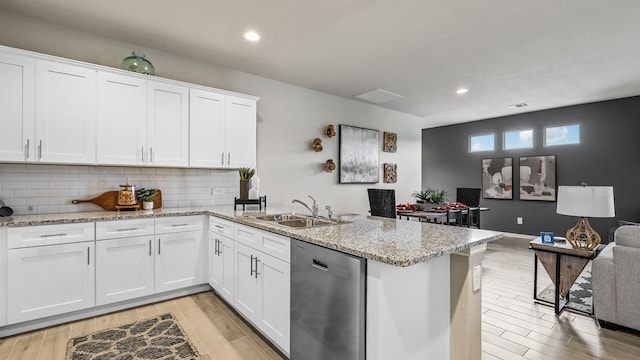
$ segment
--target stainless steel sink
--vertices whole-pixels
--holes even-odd
[[[280,214],[273,214],[261,216],[254,216],[253,218],[257,220],[265,221],[292,228],[311,228],[323,226],[337,225],[347,223],[348,221],[307,216],[294,213],[282,213]]]

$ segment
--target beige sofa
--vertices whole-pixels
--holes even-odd
[[[595,315],[598,320],[640,330],[640,226],[621,226],[615,231],[614,242],[607,245],[604,249],[592,263],[592,274],[593,302]]]

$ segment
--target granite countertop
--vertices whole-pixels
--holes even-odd
[[[260,212],[255,210],[235,211],[227,204],[226,206],[199,208],[165,208],[150,210],[111,212],[111,211],[33,215],[22,215],[0,218],[0,227],[24,226],[118,220],[140,218],[207,214],[322,246],[380,262],[403,267],[422,262],[496,240],[502,237],[502,233],[493,231],[473,229],[412,221],[362,216],[353,216],[343,217],[351,223],[304,229],[292,229],[264,221],[256,220],[252,216],[285,212],[299,212],[299,208],[273,206]]]

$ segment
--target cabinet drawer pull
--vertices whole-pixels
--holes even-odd
[[[38,152],[38,159],[39,161],[42,157],[42,140],[39,141]]]
[[[152,240],[149,240],[149,255],[151,258],[152,254]]]
[[[188,226],[191,224],[185,223],[183,224],[172,224],[171,227],[179,227],[184,226]]]
[[[87,264],[90,265],[90,247],[87,247]]]
[[[161,252],[161,242],[159,237],[158,239],[158,253],[160,256]]]
[[[29,159],[30,155],[30,139],[27,139],[26,142],[26,159]]]
[[[220,225],[215,225],[215,227],[219,229],[223,229],[224,227]]]
[[[145,155],[144,146],[142,146],[141,149],[141,161],[144,165],[145,159]]]
[[[65,236],[68,234],[64,233],[60,233],[58,234],[50,234],[40,235],[41,238],[55,237],[58,236]]]
[[[139,228],[127,228],[123,229],[117,229],[116,231],[120,232],[121,231],[134,231],[138,229]]]

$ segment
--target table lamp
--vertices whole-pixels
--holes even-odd
[[[558,214],[574,216],[579,216],[580,218],[575,226],[567,231],[566,236],[567,239],[574,249],[592,250],[600,244],[601,240],[600,236],[589,224],[587,217],[615,217],[613,186],[588,186],[584,182],[581,186],[558,186],[557,211]]]

